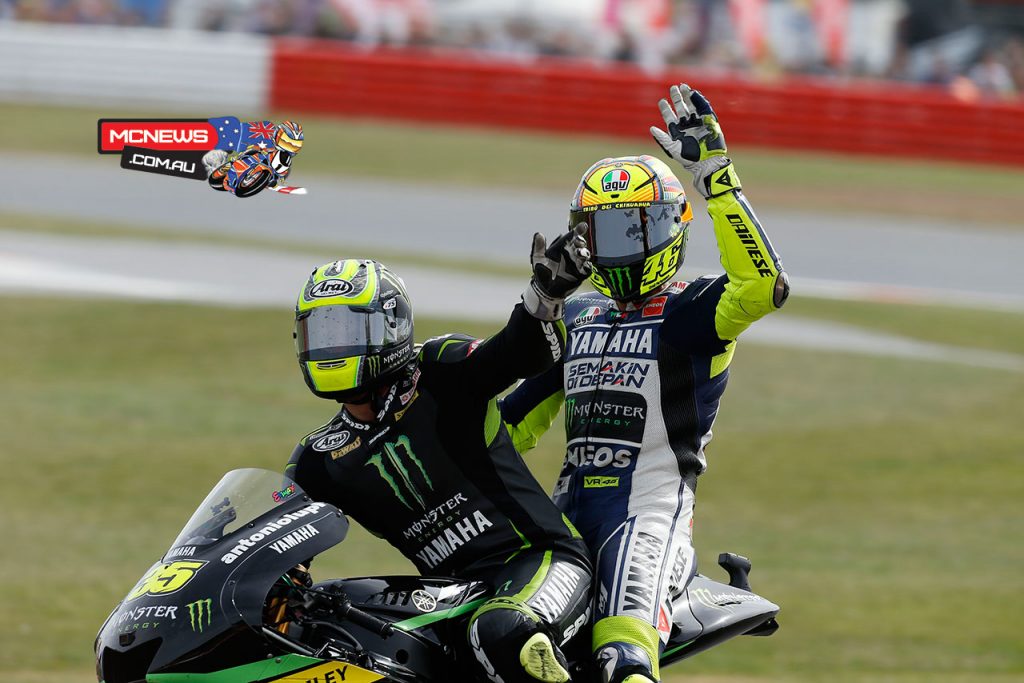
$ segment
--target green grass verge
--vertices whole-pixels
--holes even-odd
[[[1024,354],[1024,313],[1011,311],[1002,312],[936,305],[863,302],[813,298],[796,294],[785,305],[786,314],[854,325],[875,331],[889,333],[919,340],[963,347],[967,354],[970,348]]]
[[[1024,481],[1018,476],[1024,437],[1018,425],[1024,387],[1021,376],[935,364],[745,346],[738,353],[709,456],[711,469],[701,482],[695,537],[703,571],[717,577],[716,553],[728,549],[752,557],[754,588],[783,606],[781,630],[770,639],[739,639],[668,671],[671,680],[738,681],[1011,681],[1024,677],[1024,644],[1020,641],[1024,551],[1019,542]],[[225,470],[241,466],[282,467],[297,438],[332,415],[333,407],[307,394],[292,357],[290,311],[242,311],[167,304],[0,298],[0,356],[5,410],[0,415],[0,462],[8,476],[0,624],[0,672],[9,681],[88,680],[92,638],[109,610],[174,537],[196,504]],[[358,531],[316,564],[317,577],[411,571],[411,565],[380,541]],[[550,433],[529,460],[546,487],[554,480],[562,449],[559,434]],[[456,329],[485,335],[490,325],[420,320],[418,338]]]
[[[308,143],[296,165],[296,182],[306,173],[393,179],[443,186],[454,184],[481,187],[514,195],[518,189],[545,190],[569,199],[581,174],[592,162],[607,156],[656,152],[656,146],[639,131],[636,139],[604,138],[478,128],[300,116],[295,112],[285,112],[302,120]],[[733,147],[747,192],[758,206],[789,207],[806,211],[845,212],[857,215],[879,213],[942,218],[1010,230],[1024,228],[1024,195],[1017,190],[1024,184],[1024,170],[891,158],[858,158],[828,154]],[[0,118],[20,134],[7,141],[8,150],[96,156],[96,120],[102,117],[173,117],[167,111],[75,108],[0,103]],[[212,112],[194,112],[188,116],[209,117]],[[652,102],[652,123],[657,123],[657,110]],[[727,113],[722,124],[728,134]]]

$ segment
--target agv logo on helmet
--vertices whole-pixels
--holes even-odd
[[[607,192],[620,192],[627,189],[631,178],[628,171],[621,169],[614,169],[607,172],[603,177],[601,182],[602,186],[602,191]]]

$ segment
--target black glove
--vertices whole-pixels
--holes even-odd
[[[562,234],[549,245],[542,234],[535,232],[531,257],[533,276],[529,287],[523,295],[524,304],[528,312],[539,319],[551,321],[561,319],[564,298],[576,290],[590,275],[592,267],[585,237],[588,230],[586,223],[580,223],[570,231]]]

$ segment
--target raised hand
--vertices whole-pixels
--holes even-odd
[[[530,286],[524,296],[524,303],[531,314],[545,320],[555,320],[561,317],[563,300],[580,286],[589,276],[592,269],[591,255],[586,242],[587,225],[581,222],[571,230],[560,235],[548,245],[545,237],[540,232],[534,235],[531,254],[532,277]]]
[[[653,126],[649,129],[655,140],[668,156],[679,163],[693,175],[695,188],[706,198],[741,187],[734,173],[715,174],[730,164],[725,141],[718,119],[708,100],[698,91],[692,89],[686,84],[670,87],[671,104],[665,99],[659,100],[659,106],[667,131]]]

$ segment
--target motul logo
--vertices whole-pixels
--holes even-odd
[[[138,120],[102,119],[98,122],[99,129],[98,148],[99,153],[120,153],[125,146],[141,147],[153,150],[174,151],[200,151],[212,149],[217,143],[217,134],[212,125],[206,120]]]

